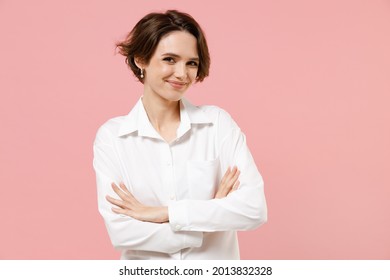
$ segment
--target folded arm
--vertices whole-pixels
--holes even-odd
[[[214,199],[208,200],[198,200],[190,199],[175,201],[171,201],[167,207],[152,207],[140,204],[122,183],[119,187],[113,183],[113,189],[120,199],[115,199],[111,197],[107,197],[108,201],[117,207],[112,210],[118,214],[123,214],[144,222],[159,223],[169,222],[172,230],[176,232],[205,232],[253,229],[267,221],[267,212],[266,203],[263,190],[263,180],[259,173],[247,146],[246,147],[245,137],[240,130],[234,130],[223,142],[220,158],[222,169],[233,162],[237,162],[240,169],[244,170],[238,182],[238,178],[241,173],[236,166],[231,170],[229,166],[221,181]],[[202,184],[202,178],[199,178],[198,184]]]
[[[244,134],[238,128],[232,130],[230,134],[225,137],[221,146],[220,160],[221,164],[221,168],[225,168],[233,163],[236,164],[241,172],[240,177],[240,187],[235,191],[230,193],[225,197],[220,199],[204,200],[190,200],[171,201],[169,205],[169,221],[173,230],[177,232],[183,231],[206,232],[237,230],[246,230],[253,229],[266,222],[267,218],[267,208],[264,193],[263,181],[247,146]],[[198,183],[201,184],[201,178]]]
[[[93,163],[96,174],[97,187],[98,191],[98,205],[99,211],[103,218],[111,241],[114,247],[120,249],[126,249],[150,251],[166,253],[174,253],[182,249],[193,247],[201,247],[203,240],[203,232],[192,232],[186,231],[178,232],[174,232],[168,223],[161,223],[145,222],[132,218],[128,216],[119,214],[112,211],[112,204],[105,198],[108,196],[119,199],[111,186],[112,182],[118,183],[122,181],[119,163],[115,152],[109,142],[110,138],[105,136],[105,132],[100,130],[96,138],[94,145],[94,159]]]

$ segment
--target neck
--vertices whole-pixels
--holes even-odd
[[[164,99],[160,97],[155,94],[154,95],[144,94],[142,100],[145,110],[151,123],[158,131],[163,128],[167,126],[171,125],[180,121],[180,105],[179,101],[171,101]]]

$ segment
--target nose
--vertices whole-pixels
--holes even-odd
[[[175,69],[175,77],[182,80],[186,79],[187,75],[187,68],[185,63],[177,63]]]

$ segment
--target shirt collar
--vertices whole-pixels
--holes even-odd
[[[151,124],[149,120],[146,112],[142,102],[142,96],[130,112],[125,118],[119,129],[118,135],[119,137],[138,131],[138,136],[143,136],[161,139],[161,137]],[[180,119],[181,121],[177,131],[177,138],[178,138],[185,134],[190,129],[192,124],[210,124],[213,122],[211,120],[202,109],[192,104],[186,99],[182,98],[180,101]]]

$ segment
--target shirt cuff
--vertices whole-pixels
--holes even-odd
[[[173,200],[168,202],[168,207],[169,223],[173,231],[187,231],[191,230],[189,227],[187,209],[182,201],[175,201]]]
[[[190,228],[188,224],[188,220],[187,209],[185,203],[177,201],[170,201],[168,204],[168,208],[169,222],[171,229],[175,232],[183,232],[181,233],[187,232],[184,236],[184,247],[195,247],[197,248],[202,246],[203,240],[203,232],[199,231],[190,231]]]
[[[181,233],[185,233],[184,238],[184,248],[198,248],[202,246],[203,242],[203,232],[199,232],[191,231],[186,232],[182,231]]]

